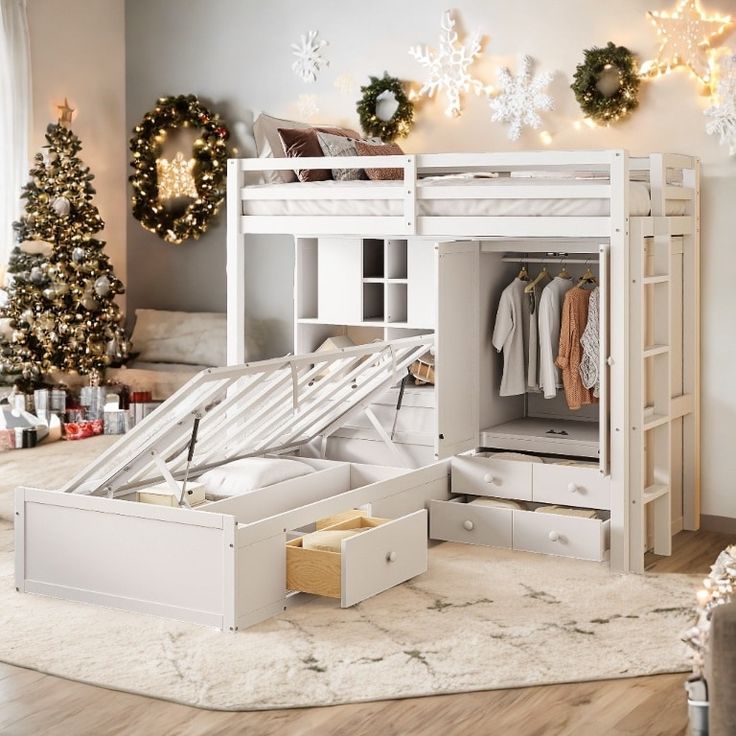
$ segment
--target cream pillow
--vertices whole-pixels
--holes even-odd
[[[557,515],[584,518],[597,518],[597,513],[594,509],[574,508],[559,506],[541,506],[534,510],[537,512]]]
[[[314,472],[311,466],[301,461],[285,458],[275,458],[253,457],[230,462],[208,471],[201,475],[197,480],[205,486],[207,492],[219,496],[232,496],[239,495]]]
[[[197,313],[144,309],[138,309],[131,341],[133,346],[132,352],[138,353],[138,361],[146,362],[179,363],[183,364],[213,366],[223,366],[227,364],[226,353],[226,314],[203,312]]]

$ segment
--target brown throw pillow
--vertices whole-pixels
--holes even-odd
[[[278,132],[287,157],[323,157],[323,152],[317,136],[317,131],[324,132],[349,138],[359,138],[358,134],[348,129],[324,127],[299,129],[295,128],[279,128]],[[306,169],[295,171],[300,182],[322,181],[332,179],[332,175],[330,169]]]
[[[355,145],[358,156],[374,156],[403,155],[403,151],[400,146],[394,143],[386,144],[373,144],[360,141],[356,141]],[[365,170],[369,179],[374,180],[399,180],[403,179],[403,168],[366,168]]]

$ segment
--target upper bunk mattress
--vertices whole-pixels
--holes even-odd
[[[330,188],[338,187],[343,190],[353,188],[362,192],[383,187],[397,187],[398,181],[329,180],[314,182],[296,182],[284,184],[260,184],[250,186],[246,189],[266,189],[273,198],[243,201],[243,214],[261,216],[402,216],[404,202],[400,199],[335,199],[329,197]],[[436,217],[607,217],[610,213],[610,199],[594,199],[579,198],[501,199],[456,198],[448,199],[417,199],[417,216]],[[434,177],[420,180],[419,187],[423,189],[439,185],[461,189],[465,187],[521,186],[534,186],[533,180],[518,178],[466,178]],[[632,180],[630,184],[630,216],[649,216],[651,207],[649,184]],[[584,187],[594,183],[607,183],[578,179],[546,180],[535,182],[546,187],[555,184]],[[685,200],[668,200],[666,214],[672,216],[685,214]],[[305,192],[312,191],[321,199],[282,199],[297,188],[301,197]]]

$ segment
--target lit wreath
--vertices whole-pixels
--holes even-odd
[[[606,124],[620,120],[632,112],[639,104],[638,95],[640,80],[635,56],[626,48],[609,42],[605,48],[594,47],[584,51],[584,62],[577,67],[571,87],[584,114],[595,121]]]
[[[397,138],[406,137],[410,131],[414,121],[414,106],[404,91],[402,83],[398,78],[390,77],[386,71],[383,77],[370,77],[370,84],[361,87],[362,98],[357,102],[357,109],[362,129],[367,136],[379,137],[384,141],[392,141]],[[394,114],[387,120],[383,120],[377,116],[376,109],[380,96],[386,94],[392,94],[398,106]]]
[[[155,108],[147,113],[135,129],[129,145],[133,155],[131,165],[136,171],[129,178],[133,188],[132,203],[132,214],[147,229],[167,242],[178,244],[189,238],[197,238],[206,231],[210,218],[216,214],[226,194],[226,164],[229,154],[227,143],[230,133],[218,115],[214,114],[193,95],[160,97]],[[192,151],[193,164],[191,172],[196,188],[197,195],[181,213],[170,212],[159,200],[159,191],[157,163],[162,150],[163,137],[168,130],[188,126],[200,131]]]

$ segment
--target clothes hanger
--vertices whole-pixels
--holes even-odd
[[[577,284],[577,287],[580,287],[585,284],[598,284],[598,281],[591,269],[589,264],[588,264],[585,272]]]
[[[525,281],[529,281],[529,276],[526,264],[522,262],[520,270],[516,278]]]
[[[564,279],[568,280],[572,278],[571,274],[568,272],[566,268],[566,267],[564,259],[561,263],[561,269],[557,276]]]
[[[527,294],[532,293],[537,285],[542,281],[546,279],[550,278],[549,273],[545,264],[542,270],[533,281],[530,282],[524,289],[524,293]]]

